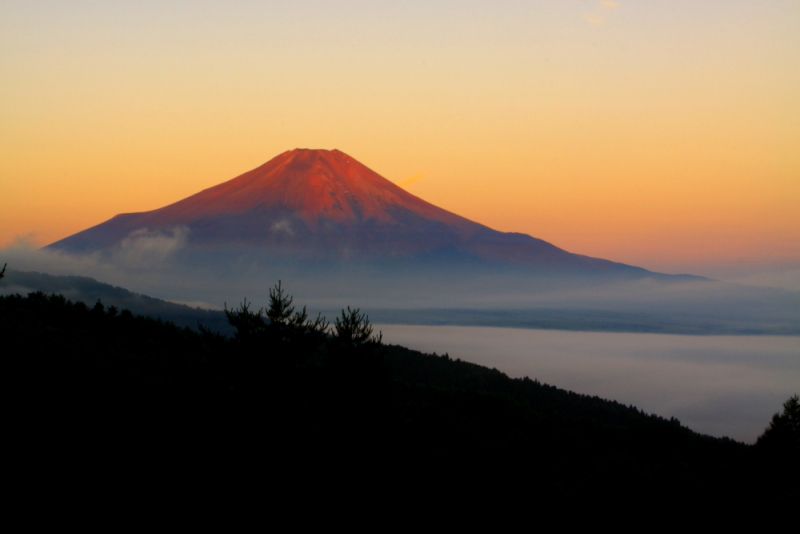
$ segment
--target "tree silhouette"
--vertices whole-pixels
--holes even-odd
[[[797,481],[800,476],[800,432],[800,399],[796,393],[783,404],[783,412],[774,414],[770,424],[756,442],[755,448],[761,463],[762,480],[758,482],[761,487],[768,487],[778,503],[782,501],[789,503],[796,503],[800,495],[797,485]]]
[[[783,450],[796,453],[800,452],[800,398],[796,393],[783,404],[783,412],[774,414],[772,419],[769,425],[762,435],[757,440],[757,446],[763,449]]]
[[[306,365],[325,342],[329,324],[320,313],[315,320],[310,321],[305,307],[300,311],[295,311],[292,297],[286,294],[280,281],[269,291],[269,308],[251,309],[252,304],[245,299],[236,309],[228,309],[226,305],[224,310],[230,324],[236,329],[235,340],[242,345],[239,354],[246,359],[258,358],[265,367],[264,369],[285,370]],[[263,357],[266,352],[268,358]]]
[[[299,330],[301,334],[310,332],[323,334],[327,332],[329,324],[321,314],[312,322],[308,322],[308,316],[305,305],[301,311],[295,312],[292,297],[284,293],[280,279],[277,285],[269,290],[269,307],[266,314],[271,326],[279,328],[294,330]]]
[[[376,336],[373,335],[373,329],[369,321],[368,316],[360,312],[358,308],[351,310],[348,305],[346,312],[343,308],[341,318],[336,318],[334,326],[335,333],[334,336],[340,343],[353,346],[360,346],[366,344],[380,344],[382,340],[382,331]]]
[[[289,324],[295,321],[302,321],[305,311],[305,307],[301,313],[294,314],[293,298],[285,294],[280,279],[277,285],[269,290],[269,308],[267,312],[267,316],[272,324],[273,323],[284,325]]]
[[[230,325],[236,329],[235,336],[235,340],[243,342],[249,342],[256,336],[264,331],[266,326],[264,319],[264,311],[262,307],[257,311],[251,311],[251,305],[245,298],[238,309],[228,309],[226,303],[224,307],[224,312]]]
[[[3,268],[0,271],[0,278],[1,280],[4,276],[5,271],[7,266],[7,264],[4,264]]]

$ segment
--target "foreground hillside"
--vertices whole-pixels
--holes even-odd
[[[272,485],[323,484],[342,477],[386,490],[402,483],[414,484],[420,491],[566,501],[577,499],[642,501],[780,501],[796,498],[797,456],[785,440],[757,447],[696,434],[675,420],[669,420],[614,402],[570,392],[527,379],[511,379],[497,370],[381,343],[357,311],[342,312],[332,329],[322,320],[311,321],[276,287],[267,317],[245,304],[227,314],[237,334],[231,339],[207,331],[200,333],[97,303],[93,307],[44,293],[0,297],[0,334],[8,350],[3,361],[7,376],[14,376],[14,441],[19,453],[34,458],[31,469],[51,474],[79,470],[83,476],[149,476],[180,473],[181,477],[242,479],[267,476]]]

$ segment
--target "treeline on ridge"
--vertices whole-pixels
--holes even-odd
[[[268,308],[256,310],[247,302],[225,312],[236,334],[229,338],[204,329],[199,332],[97,303],[93,306],[42,293],[0,297],[0,333],[4,342],[6,374],[13,378],[15,447],[37,458],[37,468],[53,473],[81,466],[82,471],[103,470],[118,474],[176,470],[208,477],[266,476],[289,485],[301,480],[333,480],[344,477],[383,488],[414,482],[423,491],[509,493],[525,480],[523,496],[514,490],[514,497],[564,501],[575,499],[696,499],[789,501],[796,498],[797,460],[789,421],[774,445],[750,446],[694,433],[675,420],[646,414],[633,407],[567,391],[529,379],[511,379],[499,371],[442,356],[384,344],[360,310],[345,309],[333,324],[295,308],[279,283],[271,292]]]

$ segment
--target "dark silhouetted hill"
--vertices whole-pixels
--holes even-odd
[[[779,476],[768,468],[782,460],[732,440],[699,435],[679,423],[614,402],[563,390],[528,379],[511,379],[497,370],[394,346],[385,346],[373,337],[342,335],[346,317],[367,328],[363,315],[344,313],[335,330],[308,321],[300,309],[288,310],[283,319],[266,323],[264,314],[245,305],[228,313],[237,335],[230,338],[194,331],[99,304],[88,306],[56,295],[0,296],[0,337],[3,342],[3,376],[13,377],[6,428],[8,455],[27,468],[27,480],[68,479],[91,480],[100,474],[120,481],[173,479],[179,484],[249,491],[254,480],[280,490],[281,498],[300,495],[304,502],[345,498],[334,491],[347,479],[351,496],[373,494],[390,500],[412,489],[417,499],[458,498],[518,506],[527,503],[634,505],[701,503],[703,507],[763,504],[788,507],[796,498],[797,457],[784,458]]]

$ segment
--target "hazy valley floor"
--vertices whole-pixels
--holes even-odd
[[[795,392],[800,381],[800,336],[702,336],[518,329],[507,328],[381,324],[375,327],[383,332],[385,342],[405,346],[425,352],[449,353],[450,357],[498,369],[512,377],[530,377],[567,389],[635,405],[648,412],[676,418],[695,431],[715,436],[726,436],[752,444],[763,430],[764,421],[769,419],[783,400]]]

